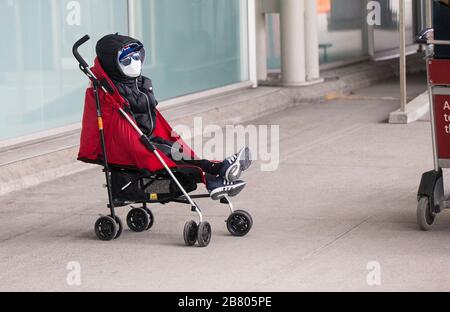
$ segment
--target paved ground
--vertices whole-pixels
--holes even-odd
[[[416,193],[421,173],[432,168],[429,122],[420,122],[406,126],[385,124],[388,114],[398,107],[398,101],[386,97],[397,96],[397,86],[392,80],[381,85],[357,92],[352,96],[320,104],[301,106],[257,121],[261,124],[281,124],[281,163],[278,171],[269,173],[260,172],[257,163],[246,176],[249,186],[235,204],[250,211],[254,215],[255,227],[248,237],[241,239],[229,237],[225,227],[227,208],[207,200],[200,202],[214,230],[213,242],[207,249],[183,247],[182,226],[191,216],[185,206],[173,205],[153,208],[158,221],[150,233],[137,234],[126,231],[119,241],[105,243],[97,241],[92,227],[99,213],[105,212],[105,193],[101,186],[104,182],[100,170],[89,171],[1,198],[0,219],[0,290],[51,291],[276,291],[411,291],[450,290],[449,262],[450,248],[450,217],[447,212],[440,215],[435,231],[427,233],[418,231],[415,221]],[[81,264],[82,283],[80,287],[69,287],[66,282],[67,263],[76,260]],[[381,267],[381,286],[371,287],[366,282],[368,262],[377,261]],[[412,81],[411,96],[425,90],[416,76]],[[119,214],[124,218],[127,212],[123,209]]]

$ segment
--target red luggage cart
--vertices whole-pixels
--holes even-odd
[[[433,55],[431,45],[450,45],[450,41],[440,41],[427,39],[432,36],[432,29],[428,29],[418,36],[418,43],[426,43],[429,47],[426,60],[427,64],[427,71],[428,89],[430,100],[430,105],[434,166],[434,170],[423,174],[418,193],[417,221],[421,229],[425,231],[431,230],[437,215],[446,209],[450,209],[450,198],[445,195],[444,188],[443,169],[450,168],[450,59],[435,59]]]

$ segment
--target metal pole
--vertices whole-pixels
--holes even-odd
[[[365,19],[363,21],[363,41],[365,42],[367,50],[368,55],[370,56],[372,60],[375,59],[375,27]],[[366,16],[368,4],[370,0],[367,0],[363,3],[365,4],[363,8],[363,16]]]
[[[256,22],[257,14],[256,9],[257,9],[255,0],[248,0],[248,30],[249,52],[249,79],[253,84],[252,88],[257,88],[258,86],[257,60],[257,53]]]
[[[319,61],[318,19],[317,8],[317,0],[306,0],[305,3],[305,47],[306,69],[306,77],[308,81],[313,81],[318,80],[320,76]]]
[[[400,22],[399,21],[400,44],[400,91],[401,95],[400,99],[401,103],[401,107],[400,109],[402,113],[406,112],[407,99],[406,78],[406,39],[405,16],[405,0],[400,0],[399,18]]]
[[[267,42],[266,37],[267,33],[266,22],[266,15],[264,11],[261,0],[256,1],[256,37],[257,59],[257,75],[259,81],[263,81],[267,80],[268,75],[267,60]]]
[[[432,131],[432,138],[433,154],[434,168],[437,173],[439,170],[439,163],[437,145],[437,134],[436,129],[434,101],[433,90],[432,84],[430,82],[430,75],[428,65],[429,67],[430,58],[429,55],[426,59],[427,65],[427,79],[428,89],[430,108],[431,125]]]
[[[427,28],[429,28],[433,27],[433,1],[429,0],[425,0],[426,4],[426,24]]]
[[[280,0],[281,36],[282,71],[283,81],[284,85],[303,85],[306,81],[306,77],[305,40],[305,21],[304,17],[305,11],[305,2],[302,0]]]
[[[128,0],[127,4],[128,14],[128,30],[129,34],[131,37],[135,37],[136,36],[135,21],[135,4],[134,0]]]
[[[109,206],[111,212],[111,216],[115,221],[116,217],[114,202],[112,190],[111,175],[108,159],[106,147],[105,132],[104,133],[103,117],[102,112],[99,95],[99,89],[100,85],[97,79],[93,80],[94,86],[94,92],[96,104],[97,114],[98,128],[101,141],[101,146],[103,155],[104,167],[104,171],[105,175],[108,194]],[[95,75],[92,76],[95,77]]]

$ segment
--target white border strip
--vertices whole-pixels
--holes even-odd
[[[446,169],[450,168],[450,160],[448,159],[439,159],[439,166],[442,168]]]
[[[433,95],[450,95],[450,90],[449,90],[450,88],[444,87],[433,87],[432,90]]]
[[[240,33],[240,57],[241,67],[240,65],[241,71],[241,80],[248,80],[250,75],[249,70],[249,42],[248,37],[249,37],[248,14],[248,4],[247,0],[240,0],[239,6],[240,10],[240,25],[239,29]]]

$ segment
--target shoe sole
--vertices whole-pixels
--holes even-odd
[[[226,196],[233,197],[237,196],[245,188],[246,184],[247,183],[243,182],[241,183],[233,186],[229,186],[216,189],[211,192],[210,195],[213,200],[219,200]]]
[[[252,163],[250,149],[247,147],[241,150],[238,154],[238,156],[236,160],[230,167],[226,172],[225,177],[228,182],[234,182],[240,179],[242,172],[248,170]]]

